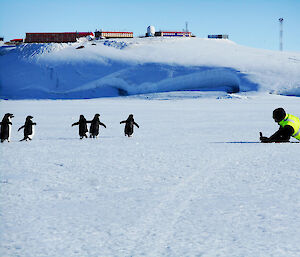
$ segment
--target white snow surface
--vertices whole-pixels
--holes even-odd
[[[256,49],[242,46],[228,40],[221,40],[194,38],[132,38],[134,39],[104,40],[98,40],[90,41],[83,39],[75,43],[63,44],[25,44],[14,47],[0,46],[0,98],[5,99],[70,99],[95,98],[109,96],[129,95],[186,90],[216,91],[235,92],[259,91],[287,95],[300,95],[300,52],[284,52]]]
[[[136,96],[79,100],[17,100],[0,102],[1,115],[7,112],[13,113],[12,142],[0,144],[0,256],[47,256],[51,257],[72,256],[193,256],[214,257],[218,256],[237,257],[300,257],[300,197],[299,144],[258,144],[259,130],[268,136],[278,128],[272,119],[272,110],[280,106],[296,116],[300,116],[299,98],[258,93],[229,94],[222,92],[170,92]],[[101,127],[99,139],[79,139],[77,127],[70,127],[82,114],[90,120],[96,112],[101,114],[100,119],[108,128]],[[24,124],[25,118],[29,113],[36,124],[36,135],[31,142],[18,142],[23,136],[17,129]],[[123,134],[124,124],[118,124],[132,112],[140,128],[136,128],[132,138],[126,138]]]

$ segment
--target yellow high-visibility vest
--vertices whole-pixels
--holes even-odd
[[[287,125],[293,127],[294,131],[293,135],[292,136],[298,140],[300,140],[300,122],[299,118],[295,116],[290,114],[286,114],[285,118],[281,121],[279,123],[280,126],[285,127]]]

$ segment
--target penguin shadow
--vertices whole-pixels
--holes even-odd
[[[210,143],[217,144],[259,144],[262,142],[254,141],[230,141],[228,142],[212,142]]]
[[[72,137],[68,137],[70,138],[64,137],[66,138],[60,137],[62,138],[41,138],[33,140],[35,141],[63,141],[78,140],[78,138]]]
[[[115,138],[117,137],[109,136],[100,136],[102,137],[92,138],[89,137],[81,139],[78,137],[67,137],[51,138],[42,138],[34,140],[36,141],[79,141],[77,140],[83,141],[87,141],[85,140],[92,141],[97,141],[97,140],[101,141],[103,139],[110,139]]]
[[[217,144],[280,144],[295,143],[300,143],[300,142],[280,142],[264,143],[256,141],[231,141],[229,142],[212,142],[210,143]]]

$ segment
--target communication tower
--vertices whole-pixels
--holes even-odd
[[[283,49],[283,39],[282,41],[283,37],[283,23],[284,19],[283,18],[279,18],[280,31],[279,35],[280,41],[279,50],[282,51]]]

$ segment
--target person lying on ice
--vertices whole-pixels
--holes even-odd
[[[278,123],[280,126],[278,130],[272,136],[268,137],[264,137],[260,131],[260,141],[264,143],[281,142],[289,142],[291,136],[295,138],[300,141],[300,122],[299,118],[290,114],[286,114],[285,110],[282,108],[278,108],[273,111],[273,117],[274,121]]]

